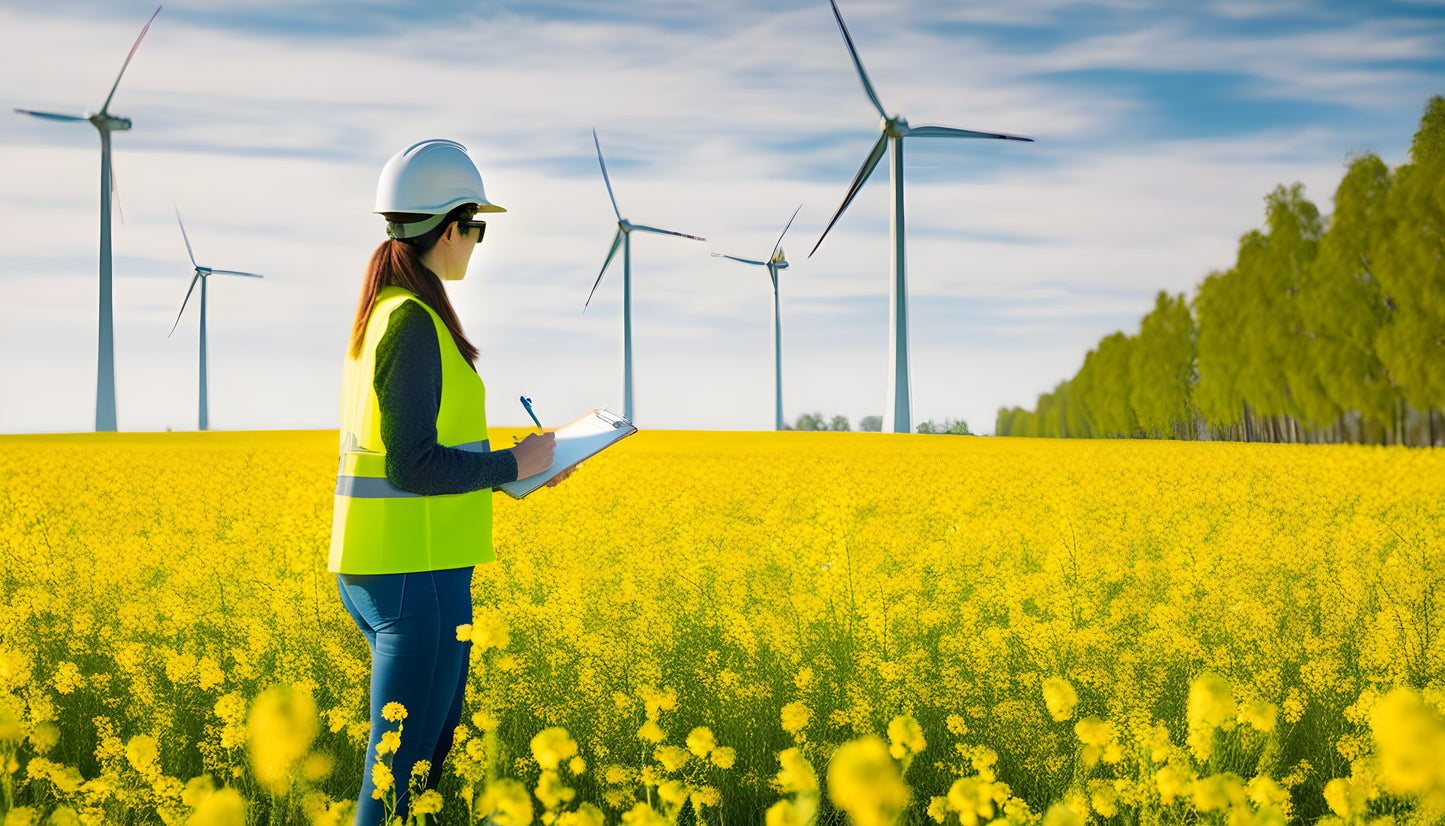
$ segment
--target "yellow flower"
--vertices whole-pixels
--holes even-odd
[[[1380,773],[1385,788],[1394,794],[1422,796],[1434,806],[1445,806],[1445,750],[1445,715],[1425,704],[1419,693],[1407,688],[1390,691],[1373,709],[1370,716],[1370,724],[1380,763]]]
[[[807,726],[810,719],[810,713],[806,705],[801,701],[795,701],[785,705],[781,710],[782,727],[790,734],[795,735]]]
[[[947,802],[947,798],[942,796],[933,796],[930,800],[930,804],[927,811],[928,817],[935,822],[941,824],[946,820],[948,813]]]
[[[564,812],[559,814],[556,826],[605,826],[605,816],[601,809],[590,803],[582,802],[575,811]]]
[[[1238,712],[1238,721],[1248,725],[1261,732],[1269,732],[1273,730],[1276,724],[1278,709],[1274,704],[1256,699],[1245,702],[1241,705]]]
[[[438,813],[442,810],[444,801],[441,795],[435,790],[427,789],[411,803],[410,811],[413,815],[432,814]]]
[[[156,764],[158,753],[156,742],[153,737],[143,734],[134,736],[126,745],[126,759],[135,769],[143,774],[148,774],[157,769]]]
[[[586,771],[587,765],[586,761],[581,756],[576,756],[571,759],[568,764],[569,771],[574,775],[581,775]]]
[[[711,754],[710,758],[714,766],[721,769],[729,769],[734,765],[736,753],[732,747],[715,747]]]
[[[802,815],[798,807],[793,801],[785,799],[777,802],[768,809],[765,816],[765,826],[807,826],[807,821]]]
[[[849,814],[855,826],[890,826],[909,801],[909,793],[898,774],[897,765],[890,758],[888,748],[877,735],[868,735],[841,745],[833,754],[828,767],[828,786],[830,798],[835,805]]]
[[[638,802],[629,810],[622,815],[622,822],[628,826],[669,826],[669,821],[654,810],[646,802]]]
[[[556,770],[561,762],[577,755],[578,747],[564,727],[550,727],[543,730],[532,738],[530,745],[533,756],[543,770]]]
[[[472,719],[473,726],[482,732],[487,732],[496,728],[500,725],[500,721],[488,711],[484,710],[473,714]]]
[[[810,686],[814,678],[814,673],[812,669],[808,667],[804,667],[798,671],[794,679],[794,684],[799,691],[804,691]]]
[[[1336,778],[1329,781],[1324,788],[1324,796],[1328,805],[1335,814],[1347,820],[1361,816],[1366,811],[1367,799],[1365,789],[1344,778]]]
[[[667,772],[675,772],[688,762],[691,756],[687,749],[676,746],[659,746],[654,754]]]
[[[658,797],[670,808],[680,807],[689,798],[689,788],[680,780],[668,780],[657,786]]]
[[[380,799],[384,796],[385,792],[391,789],[394,784],[394,777],[390,766],[385,763],[378,761],[371,766],[371,774],[374,787],[373,798]]]
[[[479,814],[484,817],[490,817],[495,826],[528,826],[533,820],[533,811],[531,798],[523,784],[511,778],[502,778],[488,785],[478,803]]]
[[[273,794],[284,794],[290,787],[293,766],[306,755],[320,727],[314,702],[309,693],[286,687],[275,687],[262,692],[253,705],[248,720],[248,741],[252,765],[258,780]]]
[[[399,722],[407,718],[407,710],[400,702],[388,702],[383,706],[382,715],[384,719],[390,722]]]
[[[377,745],[376,751],[378,755],[394,754],[399,748],[401,735],[399,731],[391,730],[383,733]]]
[[[1071,718],[1078,701],[1077,693],[1069,682],[1061,678],[1055,677],[1044,681],[1042,685],[1042,691],[1046,706],[1053,719],[1060,722]]]
[[[1189,745],[1196,758],[1202,762],[1208,760],[1212,749],[1213,734],[1216,728],[1232,726],[1236,716],[1236,706],[1229,683],[1213,673],[1204,673],[1191,683],[1188,700]]]
[[[57,664],[51,681],[57,693],[64,695],[71,694],[81,682],[82,678],[75,663],[68,661],[62,661]]]
[[[1190,793],[1195,808],[1201,812],[1227,809],[1231,806],[1243,806],[1247,798],[1241,778],[1231,773],[1225,773],[1195,780],[1190,784]]]
[[[1090,804],[1094,811],[1104,818],[1111,818],[1118,812],[1118,793],[1114,786],[1104,782],[1096,781],[1090,781]]]
[[[206,797],[196,809],[187,822],[188,826],[243,826],[246,822],[246,803],[234,789],[224,788]]]
[[[1176,764],[1169,764],[1155,772],[1155,780],[1161,799],[1165,805],[1171,804],[1175,797],[1185,795],[1193,778],[1192,773]]]
[[[459,625],[455,628],[456,634],[456,640],[465,642],[472,640],[472,624],[468,623]]]
[[[703,786],[692,790],[690,798],[694,806],[699,808],[706,807],[716,807],[720,804],[721,798],[720,793],[715,787],[709,786]]]
[[[1047,811],[1042,821],[1043,826],[1085,826],[1085,819],[1069,807],[1063,804],[1054,804]]]
[[[706,727],[697,727],[688,734],[685,742],[689,751],[699,758],[706,758],[716,745],[713,733]]]
[[[893,718],[888,727],[888,733],[891,744],[890,749],[891,756],[900,760],[910,755],[922,752],[927,747],[921,728],[916,719],[909,715],[904,715]]]
[[[549,812],[568,802],[574,798],[575,791],[563,783],[557,771],[551,769],[542,771],[535,792],[537,798]]]
[[[59,742],[59,728],[54,724],[48,721],[37,724],[34,728],[29,737],[30,742],[37,753],[46,753]]]
[[[800,749],[793,747],[784,750],[777,755],[781,768],[774,781],[782,792],[786,794],[800,792],[816,792],[818,788],[816,774],[811,764],[803,755]]]
[[[644,740],[659,743],[666,739],[666,734],[654,720],[648,719],[638,731],[638,737]]]
[[[21,806],[10,810],[6,815],[4,822],[4,826],[36,826],[39,816],[34,808]]]

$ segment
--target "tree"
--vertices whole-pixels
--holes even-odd
[[[860,420],[859,427],[861,431],[870,432],[880,432],[882,425],[882,416],[872,415],[874,416],[866,416]]]
[[[1191,391],[1195,359],[1196,329],[1182,293],[1172,299],[1164,290],[1157,294],[1154,310],[1142,319],[1137,341],[1130,354],[1130,405],[1137,414],[1140,426],[1153,438],[1169,438],[1188,433],[1191,420]]]
[[[1389,169],[1373,152],[1353,157],[1335,195],[1334,210],[1301,292],[1300,313],[1323,390],[1338,411],[1359,411],[1364,419],[1384,430],[1392,419],[1397,392],[1374,346],[1389,315],[1386,300],[1375,273],[1377,254],[1389,237],[1391,227],[1386,203],[1392,178]]]
[[[1117,436],[1133,436],[1139,431],[1138,419],[1129,401],[1130,389],[1129,373],[1133,340],[1122,332],[1115,332],[1100,342],[1095,358],[1098,372],[1095,381],[1096,390],[1095,397],[1097,406],[1093,408],[1100,433]]]
[[[1406,400],[1413,407],[1428,411],[1445,405],[1445,99],[1437,95],[1430,100],[1410,149],[1411,163],[1397,168],[1388,198],[1389,217],[1392,223],[1389,239],[1379,253],[1376,274],[1387,300],[1388,316],[1375,342],[1379,357]]]
[[[1009,431],[1012,418],[1016,408],[1010,408],[1000,407],[996,415],[996,421],[994,431],[995,436],[1006,436],[1010,435]]]
[[[795,429],[799,431],[816,431],[826,429],[825,421],[821,413],[805,414],[799,417],[796,424]]]
[[[846,416],[839,415],[832,417],[830,429],[834,431],[846,432],[851,430],[850,423]]]

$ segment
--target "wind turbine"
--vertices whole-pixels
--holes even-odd
[[[630,222],[622,217],[610,184],[595,128],[593,134],[603,178],[617,218],[618,229],[608,254],[584,306],[584,311],[619,247],[623,249],[624,282],[623,287],[623,360],[624,366],[623,389],[623,415],[633,421],[633,394],[630,295],[630,232],[637,231],[676,236],[701,241],[706,238]]]
[[[789,267],[780,245],[782,240],[801,208],[801,203],[788,222],[766,261],[752,260],[714,252],[712,256],[728,259],[746,264],[767,267],[772,283],[774,295],[773,310],[775,354],[775,430],[784,430],[782,407],[781,368],[781,339],[778,291],[778,272]]]
[[[206,335],[206,284],[208,275],[218,274],[262,278],[260,274],[203,267],[196,263],[178,209],[176,213],[182,236],[195,273],[177,318],[169,335],[173,334],[187,303],[199,280],[201,287],[200,301],[199,366],[199,430],[208,430],[207,340]]]
[[[813,254],[878,164],[886,148],[890,156],[890,174],[893,210],[891,215],[892,279],[890,295],[890,347],[888,365],[889,376],[883,431],[904,433],[912,431],[909,377],[905,243],[903,143],[904,137],[983,138],[1032,142],[1031,138],[1001,133],[975,131],[935,125],[911,126],[903,116],[886,113],[866,73],[835,1],[829,1],[866,94],[882,118],[882,133],[855,176],[843,201],[809,255]]]
[[[101,143],[100,262],[98,360],[96,418],[96,431],[116,431],[117,425],[115,393],[112,302],[111,205],[115,187],[112,175],[110,132],[129,130],[132,126],[131,120],[108,114],[108,108],[126,68],[159,11],[159,6],[137,38],[126,58],[105,102],[98,112],[75,115],[15,108],[16,112],[56,121],[88,121],[99,130]]]

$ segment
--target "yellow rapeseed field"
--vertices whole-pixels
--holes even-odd
[[[1374,447],[1010,439],[880,434],[643,432],[587,463],[570,481],[520,502],[496,496],[496,562],[477,569],[472,673],[467,708],[440,792],[413,798],[442,823],[566,826],[889,824],[1275,823],[1442,823],[1445,802],[1445,451]],[[344,823],[365,770],[396,786],[386,762],[366,767],[368,653],[326,570],[337,444],[335,432],[0,436],[0,812],[4,823]],[[387,720],[404,739],[406,709],[390,708]]]

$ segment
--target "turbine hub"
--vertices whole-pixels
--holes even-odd
[[[630,222],[625,219],[621,219],[618,223],[620,230],[625,233],[628,232],[633,228]]]
[[[882,130],[891,137],[902,137],[908,132],[908,122],[903,116],[899,115],[894,116],[882,119]]]

